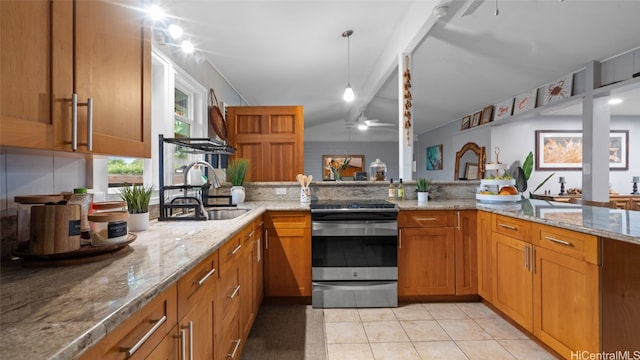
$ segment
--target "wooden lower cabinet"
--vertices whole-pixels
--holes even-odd
[[[531,245],[523,241],[500,234],[494,233],[492,237],[494,269],[493,278],[493,304],[513,320],[529,331],[532,332],[533,312],[533,275],[529,268],[530,259],[529,254]]]
[[[182,338],[181,333],[177,324],[165,337],[158,345],[149,355],[146,359],[151,360],[174,360],[184,358],[181,354],[181,350]]]
[[[600,302],[598,276],[599,266],[543,248],[537,247],[535,251],[536,262],[534,279],[533,334],[564,357],[570,359],[571,353],[579,350],[594,353],[599,351],[599,338],[600,320],[599,316]]]
[[[473,295],[478,293],[477,238],[477,217],[476,210],[462,210],[457,212],[457,226],[455,232],[455,255],[456,295]]]
[[[491,213],[483,211],[477,211],[477,258],[478,280],[478,294],[484,299],[491,303],[493,298],[493,270],[492,272],[493,265],[492,246],[491,239],[492,235],[491,230]]]
[[[401,228],[400,233],[398,255],[398,296],[427,295],[455,295],[455,248],[454,229],[449,227],[435,227],[433,228]]]
[[[265,220],[265,245],[264,250],[265,262],[264,266],[265,276],[265,296],[278,297],[310,297],[312,292],[311,283],[311,225],[309,212],[282,212],[274,211],[266,213]]]

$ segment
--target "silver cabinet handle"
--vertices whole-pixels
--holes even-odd
[[[187,360],[186,359],[186,330],[182,329],[180,330],[181,348],[181,359]]]
[[[265,242],[265,250],[268,250],[269,248],[268,235],[268,231],[266,231],[264,232]]]
[[[254,234],[256,232],[253,230],[247,235],[247,239],[251,238]]]
[[[228,296],[229,301],[230,300],[237,296],[238,293],[240,289],[240,285],[237,285],[234,290],[231,294],[231,295]]]
[[[92,151],[92,145],[93,123],[93,100],[92,98],[88,98],[87,103],[87,117],[88,121],[87,128],[87,147],[88,151]]]
[[[398,248],[401,249],[402,247],[402,229],[399,229],[398,244]]]
[[[150,323],[155,323],[150,330],[146,333],[130,348],[122,347],[120,349],[121,352],[126,352],[129,357],[133,355],[158,329],[167,320],[167,316],[165,314],[163,317],[157,320],[151,320]]]
[[[510,225],[499,223],[498,225],[504,228],[511,230],[517,230],[517,227],[512,226]]]
[[[239,251],[242,246],[240,243],[236,248],[233,248],[235,249],[231,251],[227,254],[234,255]]]
[[[256,262],[260,262],[261,260],[261,240],[262,239],[258,238],[256,240]]]
[[[434,221],[438,219],[434,217],[429,217],[431,218],[415,218],[416,221]]]
[[[546,236],[545,235],[545,239],[546,239],[553,242],[558,243],[563,245],[572,247],[574,246],[573,243],[555,238],[554,237]]]
[[[535,273],[536,269],[535,260],[535,250],[532,246],[530,252],[530,268],[531,272]]]
[[[214,274],[216,270],[216,268],[214,267],[203,277],[201,279],[193,283],[197,283],[198,286],[202,286],[207,280],[210,276]]]
[[[461,230],[461,218],[460,211],[457,211],[457,230]]]
[[[193,354],[193,321],[189,321],[188,325],[187,326],[183,326],[183,328],[187,328],[189,332],[189,359],[192,360],[194,359]]]
[[[525,245],[523,245],[523,266],[528,269],[527,262],[527,246]]]
[[[237,352],[239,348],[241,340],[239,339],[233,341],[235,342],[235,343],[233,351],[229,354],[226,355],[227,359],[228,358],[234,359],[237,354]]]

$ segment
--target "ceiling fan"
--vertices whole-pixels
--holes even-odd
[[[364,116],[364,111],[361,111],[360,115],[356,121],[349,122],[345,122],[345,127],[350,128],[357,128],[360,130],[366,130],[370,127],[390,127],[394,126],[394,124],[382,122],[380,120],[372,119],[367,119],[365,115]]]

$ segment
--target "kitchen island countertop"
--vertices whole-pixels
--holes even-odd
[[[149,230],[137,234],[137,240],[130,244],[134,251],[123,257],[82,265],[54,268],[23,268],[18,261],[3,261],[0,277],[0,353],[2,358],[35,360],[44,359],[75,359],[87,348],[93,345],[214,251],[251,221],[267,211],[308,211],[309,205],[293,201],[266,201],[262,202],[247,202],[241,206],[253,209],[236,219],[211,221],[182,221],[152,222]],[[517,204],[481,204],[472,199],[432,200],[425,204],[419,204],[414,200],[397,201],[400,210],[454,210],[479,209],[619,240],[640,245],[640,212],[572,205],[530,199]]]

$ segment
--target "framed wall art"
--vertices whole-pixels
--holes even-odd
[[[494,121],[508,117],[512,115],[512,110],[514,102],[514,98],[511,98],[504,101],[497,104],[496,103],[495,110]]]
[[[547,104],[553,102],[570,97],[572,94],[572,84],[573,74],[570,74],[559,79],[553,82],[546,85],[544,89],[544,93],[543,104]]]
[[[474,127],[480,125],[480,122],[482,111],[478,111],[472,115],[470,127]]]
[[[432,146],[426,148],[426,170],[443,170],[443,160],[442,162],[443,157],[442,153],[443,149],[443,145],[442,144],[438,145]]]
[[[582,131],[560,130],[539,130],[535,132],[535,149],[536,153],[535,158],[535,166],[536,170],[582,170],[582,150],[583,146],[582,135]],[[629,130],[611,130],[609,140],[609,160],[610,170],[628,170],[629,164],[628,156],[629,142]]]
[[[514,105],[513,110],[513,115],[515,115],[531,109],[535,108],[537,96],[537,88],[527,92],[516,96]]]
[[[492,121],[493,109],[493,105],[489,105],[482,110],[481,121],[480,119],[480,124],[484,124],[488,123]]]
[[[356,172],[363,172],[364,170],[365,159],[364,155],[322,155],[323,179],[330,179],[332,170],[329,168],[339,169],[341,177],[354,177]],[[344,165],[347,159],[349,160],[346,166]]]
[[[470,127],[471,115],[470,117],[469,115],[462,118],[461,126],[461,130],[464,130],[469,128]]]
[[[467,162],[465,165],[465,176],[467,180],[474,180],[478,179],[478,164],[476,163],[471,163]]]

